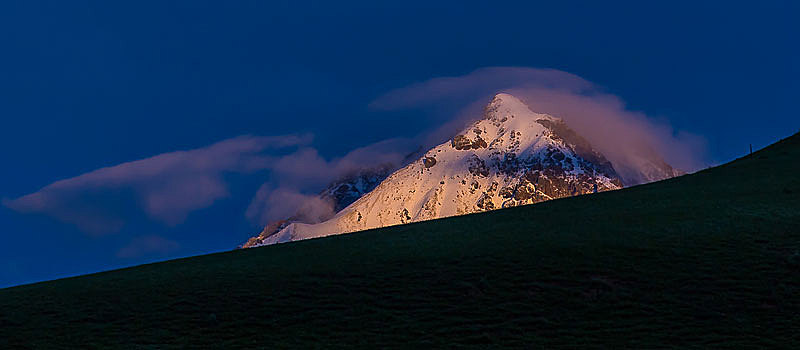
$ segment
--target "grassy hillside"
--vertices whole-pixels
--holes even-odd
[[[533,348],[560,346],[634,348],[670,346],[800,348],[800,135],[795,135],[748,157],[692,175],[623,190],[571,198],[534,205],[282,245],[208,255],[0,290],[0,348],[62,347],[67,348],[297,347],[323,344],[327,347],[380,346],[416,347],[495,344]]]

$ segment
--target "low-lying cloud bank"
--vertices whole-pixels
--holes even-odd
[[[85,174],[55,182],[33,193],[14,199],[3,199],[3,205],[19,212],[46,214],[64,222],[76,225],[83,231],[94,234],[100,234],[118,231],[125,223],[125,217],[115,207],[120,197],[131,193],[138,204],[149,217],[169,225],[180,224],[190,212],[211,206],[216,200],[228,196],[228,185],[223,176],[227,173],[248,173],[268,168],[273,160],[264,151],[309,144],[312,138],[307,135],[287,135],[271,137],[242,136],[222,141],[206,147],[185,151],[170,152],[143,159],[98,169]]]

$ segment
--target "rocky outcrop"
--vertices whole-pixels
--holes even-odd
[[[262,231],[258,236],[251,237],[248,241],[241,246],[241,248],[247,248],[261,245],[265,239],[271,235],[276,233],[287,227],[290,223],[294,222],[292,218],[283,220],[279,220],[268,224]]]
[[[436,163],[436,159],[433,157],[427,157],[427,156],[422,159],[423,164],[425,168],[429,168],[435,165]]]
[[[471,155],[468,159],[468,172],[474,176],[478,176],[487,177],[489,174],[489,169],[486,164],[486,162],[475,155]]]
[[[451,146],[457,150],[464,150],[479,149],[488,147],[488,146],[485,140],[481,138],[479,134],[480,130],[478,132],[474,140],[469,139],[466,135],[456,135],[451,141]]]

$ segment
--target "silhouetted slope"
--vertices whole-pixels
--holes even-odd
[[[298,242],[189,258],[96,274],[0,290],[0,348],[35,348],[61,346],[67,348],[274,347],[304,347],[323,344],[327,347],[422,347],[453,345],[553,346],[631,348],[649,348],[667,346],[800,348],[800,152],[800,135],[795,135],[757,153],[716,168],[647,185],[531,205]]]

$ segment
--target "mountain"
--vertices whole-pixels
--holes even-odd
[[[285,222],[276,226],[270,226],[260,235],[247,243],[247,247],[278,243],[452,216],[536,203],[553,199],[623,188],[623,179],[608,160],[559,118],[531,111],[523,102],[510,94],[497,94],[486,107],[482,118],[466,128],[450,140],[427,151],[416,160],[390,175],[376,187],[342,210],[329,220],[319,223]],[[662,161],[654,163],[651,173],[641,175],[647,182],[674,176],[672,168]]]

